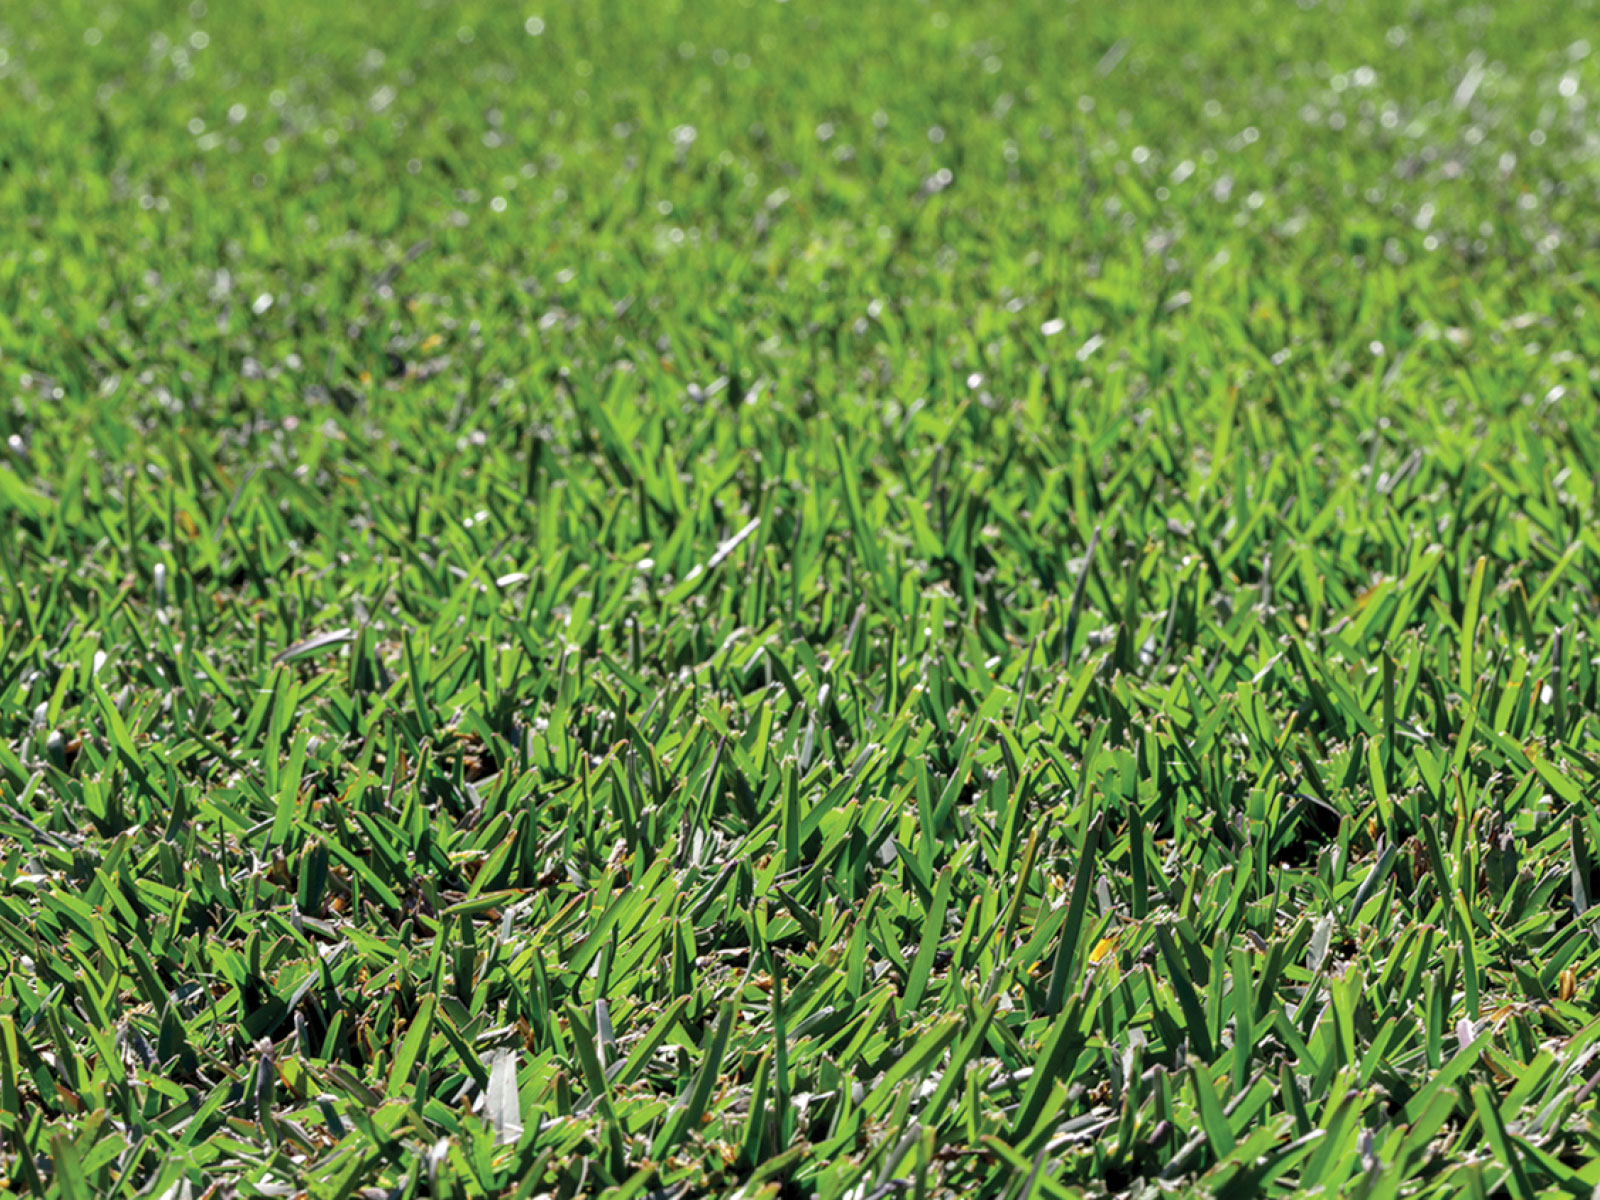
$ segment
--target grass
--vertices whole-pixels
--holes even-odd
[[[503,4],[19,3],[0,13],[0,380],[9,399],[0,422],[0,1129],[8,1187],[35,1196],[1061,1197],[1122,1195],[1589,1196],[1600,1179],[1593,1063],[1600,1048],[1600,670],[1595,659],[1600,345],[1593,5],[921,3],[830,0]]]

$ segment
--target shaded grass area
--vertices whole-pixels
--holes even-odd
[[[76,3],[0,10],[0,379],[5,387],[0,503],[0,1124],[8,1186],[37,1195],[1069,1197],[1199,1188],[1224,1196],[1590,1193],[1595,1185],[1597,729],[1595,307],[1593,6],[888,4],[390,5]]]

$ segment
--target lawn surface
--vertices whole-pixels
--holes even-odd
[[[14,0],[0,20],[0,1137],[8,1186],[38,1196],[1033,1197],[1126,1195],[1588,1196],[1599,1179],[1600,669],[1597,665],[1600,72],[1595,5],[824,0],[501,4]]]

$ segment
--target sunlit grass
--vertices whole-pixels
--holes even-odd
[[[38,1196],[1129,1196],[1199,1188],[1221,1195],[1588,1195],[1595,1186],[1597,732],[1597,302],[1594,6],[929,4],[819,0],[630,4],[69,3],[0,13],[0,395],[0,1128],[8,1186]]]

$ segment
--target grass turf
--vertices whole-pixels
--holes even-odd
[[[1596,733],[1596,317],[1593,5],[921,3],[831,0],[504,4],[19,3],[0,13],[0,375],[9,396],[0,484],[0,1126],[10,1187],[40,1196],[1078,1196],[1202,1188],[1220,1195],[1588,1195],[1597,1181]]]

